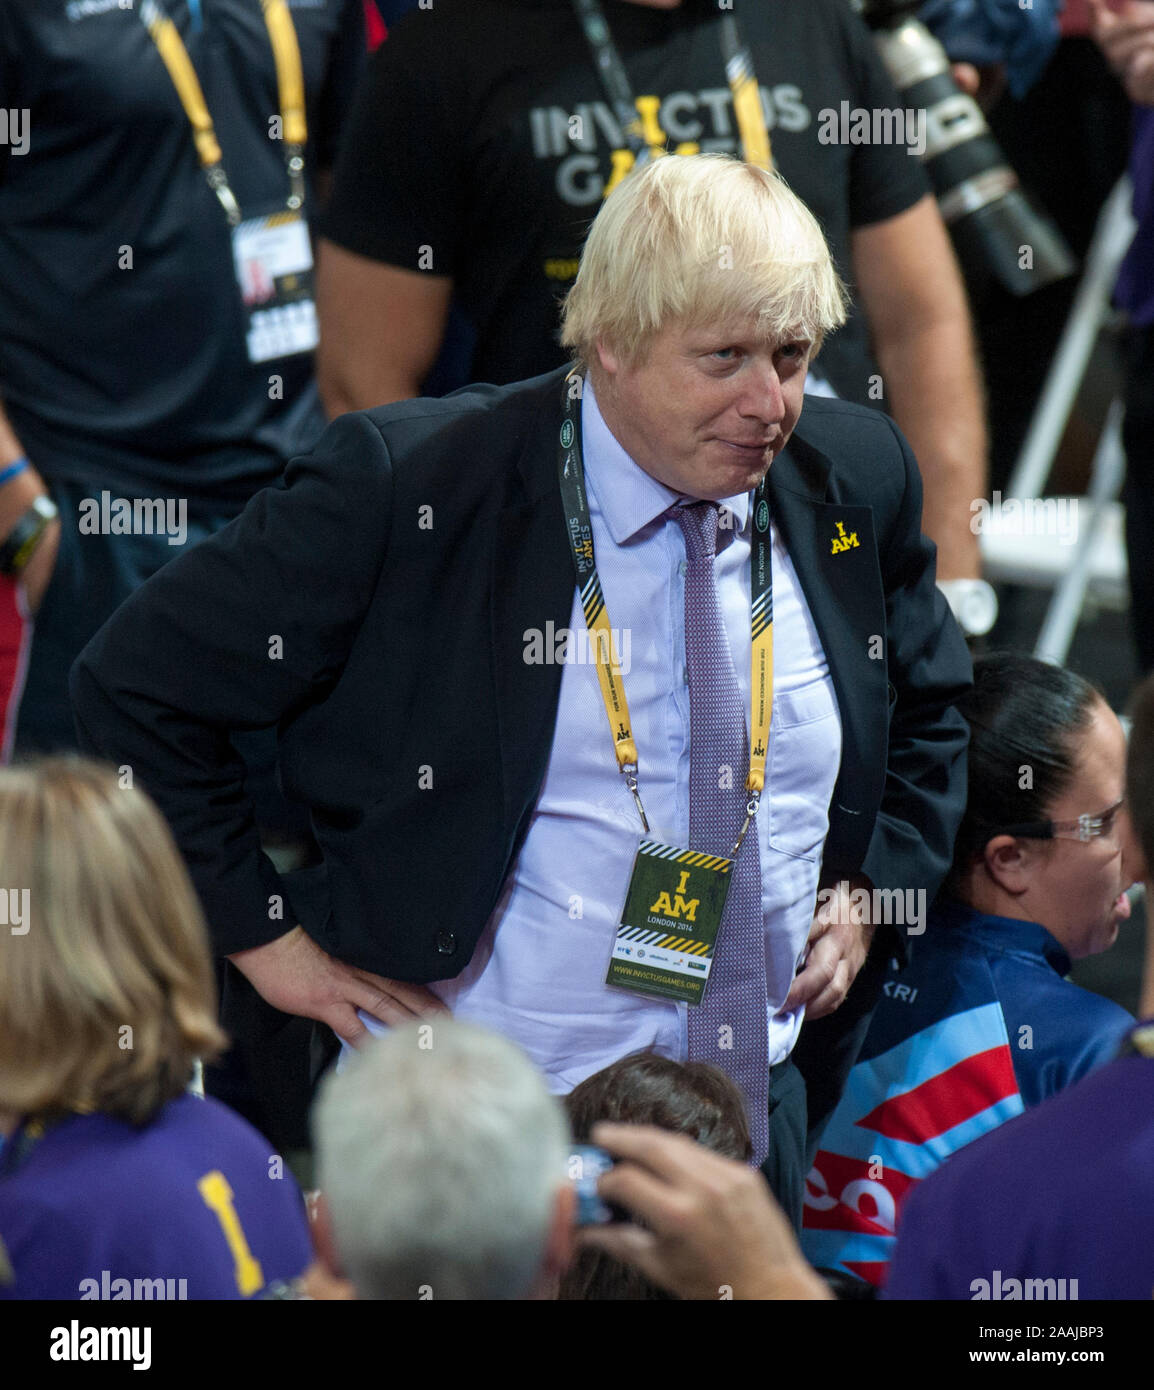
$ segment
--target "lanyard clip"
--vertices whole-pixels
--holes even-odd
[[[644,832],[649,833],[650,829],[646,814],[639,793],[639,787],[637,775],[637,763],[623,765],[621,770],[626,779],[626,784],[633,796],[640,818]]]
[[[761,792],[756,790],[751,793],[747,803],[745,819],[730,856],[735,859],[739,852],[750,826],[758,812]]]
[[[303,176],[304,162],[301,145],[287,145],[286,150],[286,160],[291,192],[287,200],[287,207],[298,212],[304,205],[305,189]]]
[[[222,164],[218,162],[205,168],[206,179],[224,209],[230,227],[237,227],[242,220],[239,206],[228,182],[226,173]]]

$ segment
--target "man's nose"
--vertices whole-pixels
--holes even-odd
[[[772,424],[780,423],[784,417],[785,411],[784,400],[780,378],[772,360],[754,359],[750,365],[751,369],[743,382],[743,391],[738,403],[738,409],[742,415]]]

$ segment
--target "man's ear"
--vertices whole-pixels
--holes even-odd
[[[330,1211],[323,1193],[318,1193],[316,1199],[311,1218],[311,1229],[315,1251],[318,1259],[328,1273],[335,1278],[342,1279],[346,1277],[342,1268],[334,1237]]]
[[[621,357],[602,339],[598,339],[595,346],[596,357],[603,372],[610,376],[614,376],[621,370]]]
[[[556,1192],[541,1266],[529,1297],[538,1300],[553,1300],[557,1298],[560,1279],[568,1269],[574,1254],[577,1194],[573,1185],[566,1181]]]
[[[559,1187],[555,1199],[545,1258],[553,1273],[559,1278],[568,1268],[573,1256],[576,1222],[576,1209],[577,1195],[575,1187],[566,1181]]]
[[[1037,863],[1040,843],[1007,835],[1000,835],[988,841],[983,852],[982,861],[989,877],[1004,891],[1015,896],[1022,894],[1029,888],[1032,876]]]

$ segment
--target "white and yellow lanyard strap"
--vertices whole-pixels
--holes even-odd
[[[722,15],[720,22],[720,45],[739,130],[743,160],[768,170],[773,168],[771,145],[750,49],[744,39],[735,12]],[[612,38],[599,0],[572,0],[601,80],[639,166],[651,153],[642,130],[630,83],[618,50]]]
[[[191,127],[198,158],[208,182],[221,203],[231,227],[239,224],[242,215],[227,178],[214,125],[196,72],[182,38],[158,0],[140,0],[139,13],[167,69]],[[286,0],[260,0],[273,51],[277,76],[281,129],[290,184],[287,208],[298,212],[304,205],[303,153],[307,135],[303,73],[296,32]]]
[[[563,384],[563,419],[559,436],[559,483],[580,600],[590,634],[590,641],[619,769],[633,795],[645,832],[649,827],[639,790],[638,776],[639,760],[607,609],[597,571],[581,449],[580,394],[572,389],[577,377],[571,372]],[[745,785],[748,796],[745,819],[731,854],[736,854],[757,811],[764,785],[772,709],[773,673],[773,635],[772,556],[769,507],[764,477],[755,492],[751,545],[751,740],[750,763]]]

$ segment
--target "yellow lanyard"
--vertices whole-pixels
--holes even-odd
[[[228,182],[214,125],[197,75],[185,45],[174,24],[154,0],[141,0],[139,14],[165,65],[191,127],[199,161],[232,226],[239,224],[241,212]],[[260,0],[274,56],[277,77],[282,139],[285,143],[291,190],[286,206],[295,211],[304,206],[303,151],[307,136],[303,73],[295,28],[286,0]]]
[[[759,86],[753,66],[752,54],[737,25],[736,15],[730,14],[722,18],[722,49],[745,161],[767,170],[773,169],[770,138],[761,102]]]
[[[720,45],[737,121],[744,160],[768,170],[773,170],[770,138],[763,110],[751,51],[742,33],[735,13],[727,13],[720,20]],[[652,154],[642,130],[630,81],[605,19],[600,0],[574,0],[574,6],[589,45],[600,80],[615,109],[627,143],[640,164]]]
[[[559,437],[559,481],[580,600],[590,634],[590,645],[611,730],[618,767],[632,793],[645,831],[650,830],[638,786],[638,755],[606,605],[597,572],[581,448],[580,393],[570,393],[571,373],[563,385],[564,415]],[[764,478],[754,494],[750,565],[751,593],[751,734],[750,763],[745,785],[748,796],[745,821],[732,852],[735,856],[756,813],[765,783],[765,770],[772,711],[773,671],[773,611],[770,513]]]

